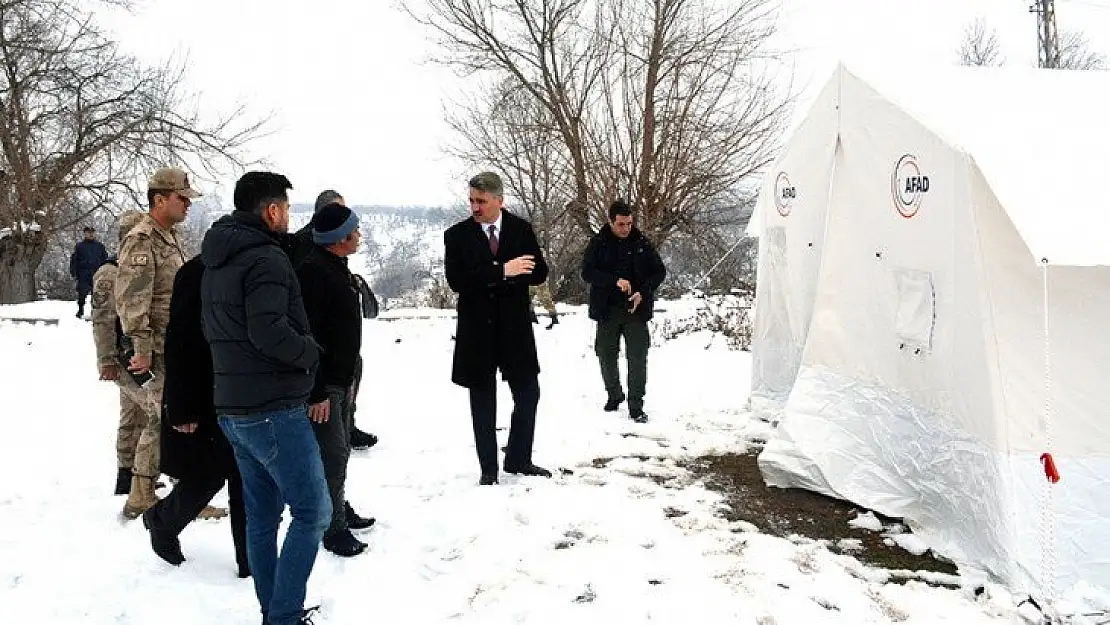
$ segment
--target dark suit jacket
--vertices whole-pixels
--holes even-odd
[[[547,279],[548,269],[531,224],[503,209],[498,255],[491,254],[487,235],[475,220],[467,219],[449,228],[444,234],[446,278],[451,289],[458,294],[457,321],[452,374],[452,381],[460,386],[471,387],[479,384],[500,369],[505,379],[525,378],[540,373],[530,313],[531,308],[528,286],[541,284]],[[508,278],[503,277],[504,263],[525,254],[533,255],[536,265],[532,273]]]

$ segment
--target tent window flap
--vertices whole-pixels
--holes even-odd
[[[897,292],[897,300],[895,326],[895,332],[901,346],[915,350],[928,351],[931,347],[935,321],[935,293],[931,273],[909,269],[895,269],[894,276]]]

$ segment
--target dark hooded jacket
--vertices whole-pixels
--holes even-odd
[[[618,238],[607,223],[591,240],[584,254],[582,266],[582,277],[590,285],[588,309],[590,319],[601,321],[607,320],[615,308],[628,306],[627,297],[616,285],[618,278],[625,278],[631,283],[633,291],[641,294],[642,300],[635,313],[636,317],[645,322],[650,321],[653,315],[655,293],[666,277],[665,265],[649,240],[635,227],[626,239]]]
[[[205,269],[202,284],[203,330],[212,352],[215,410],[221,414],[248,414],[285,409],[306,404],[313,386],[320,355],[319,346],[311,335],[298,281],[288,254],[281,244],[289,238],[270,231],[258,215],[237,210],[213,223],[202,243],[201,256]]]

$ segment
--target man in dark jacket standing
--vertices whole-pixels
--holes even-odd
[[[308,418],[307,404],[319,359],[319,347],[311,336],[295,271],[278,240],[288,230],[290,181],[283,175],[253,171],[239,178],[233,196],[235,210],[212,225],[203,240],[201,255],[205,268],[202,284],[202,314],[204,334],[212,350],[214,401],[220,427],[231,443],[242,478],[247,519],[247,555],[264,621],[269,625],[293,625],[307,621],[304,604],[307,585],[324,531],[331,521],[331,505],[318,446]],[[278,531],[285,505],[289,506],[292,518],[279,556],[277,546]]]
[[[346,258],[358,250],[360,239],[358,215],[340,203],[331,203],[322,208],[313,219],[313,248],[296,271],[302,290],[305,308],[313,335],[323,349],[310,398],[309,414],[319,445],[332,502],[332,521],[323,538],[323,547],[339,556],[352,557],[364,551],[367,545],[354,537],[350,530],[369,528],[375,520],[358,516],[345,498],[345,484],[351,449],[350,434],[354,415],[347,409],[354,392],[356,368],[360,356],[362,319],[358,289]]]
[[[666,270],[660,257],[650,242],[633,224],[632,210],[625,201],[617,200],[609,208],[609,221],[590,242],[584,254],[581,277],[590,285],[589,317],[597,322],[595,348],[608,398],[603,410],[616,411],[625,399],[619,376],[618,360],[621,336],[624,338],[628,368],[629,414],[632,420],[641,423],[648,421],[643,409],[647,374],[647,356],[651,338],[647,324],[652,319],[655,292],[665,278]]]
[[[485,171],[469,180],[469,199],[472,217],[454,225],[445,232],[445,273],[450,288],[458,294],[457,319],[452,375],[452,382],[469,389],[475,444],[481,470],[480,485],[498,484],[496,427],[497,369],[509,384],[514,402],[504,466],[505,472],[534,476],[552,477],[550,471],[533,464],[532,455],[536,411],[539,398],[539,366],[531,319],[531,307],[528,286],[542,284],[549,273],[532,227],[527,221],[503,210],[503,188],[500,176]]]
[[[78,310],[76,317],[83,318],[86,299],[93,290],[93,277],[95,273],[108,259],[107,251],[101,242],[96,239],[93,227],[86,226],[83,230],[83,240],[77,243],[70,259],[69,269],[70,275],[76,280],[78,301]]]
[[[159,557],[176,566],[185,561],[178,536],[190,522],[199,517],[221,516],[220,511],[207,505],[227,481],[233,542],[239,578],[250,577],[250,570],[246,552],[246,522],[241,481],[230,445],[218,425],[213,402],[211,352],[202,332],[201,285],[204,267],[197,255],[184,264],[176,273],[164,347],[166,376],[162,395],[160,468],[162,472],[178,479],[170,494],[143,513],[143,523],[149,532],[153,550]]]
[[[314,204],[314,215],[306,225],[292,236],[292,248],[291,257],[296,270],[316,246],[313,240],[313,229],[317,216],[324,207],[334,203],[346,206],[345,199],[336,190],[329,189],[321,192],[317,197]],[[360,450],[370,448],[379,442],[376,435],[363,431],[354,425],[355,404],[361,384],[363,363],[360,356],[356,363],[354,389],[350,401],[345,408],[350,414],[349,419],[351,425],[349,432],[351,448]],[[370,306],[373,311],[373,316],[376,316],[377,302],[366,281],[356,274],[355,278],[358,282],[361,298],[360,302],[364,310]]]

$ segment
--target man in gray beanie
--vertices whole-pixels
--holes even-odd
[[[324,549],[345,557],[357,555],[366,549],[366,544],[354,537],[350,529],[366,529],[373,525],[374,519],[360,517],[345,499],[345,484],[351,448],[350,435],[353,425],[353,411],[349,410],[355,389],[356,367],[360,357],[362,320],[359,292],[348,266],[348,257],[359,249],[360,237],[358,215],[341,203],[333,202],[324,206],[314,215],[311,233],[314,247],[296,271],[301,286],[303,301],[313,335],[322,348],[314,385],[309,396],[309,414],[319,446],[333,507],[332,521],[323,538]]]

